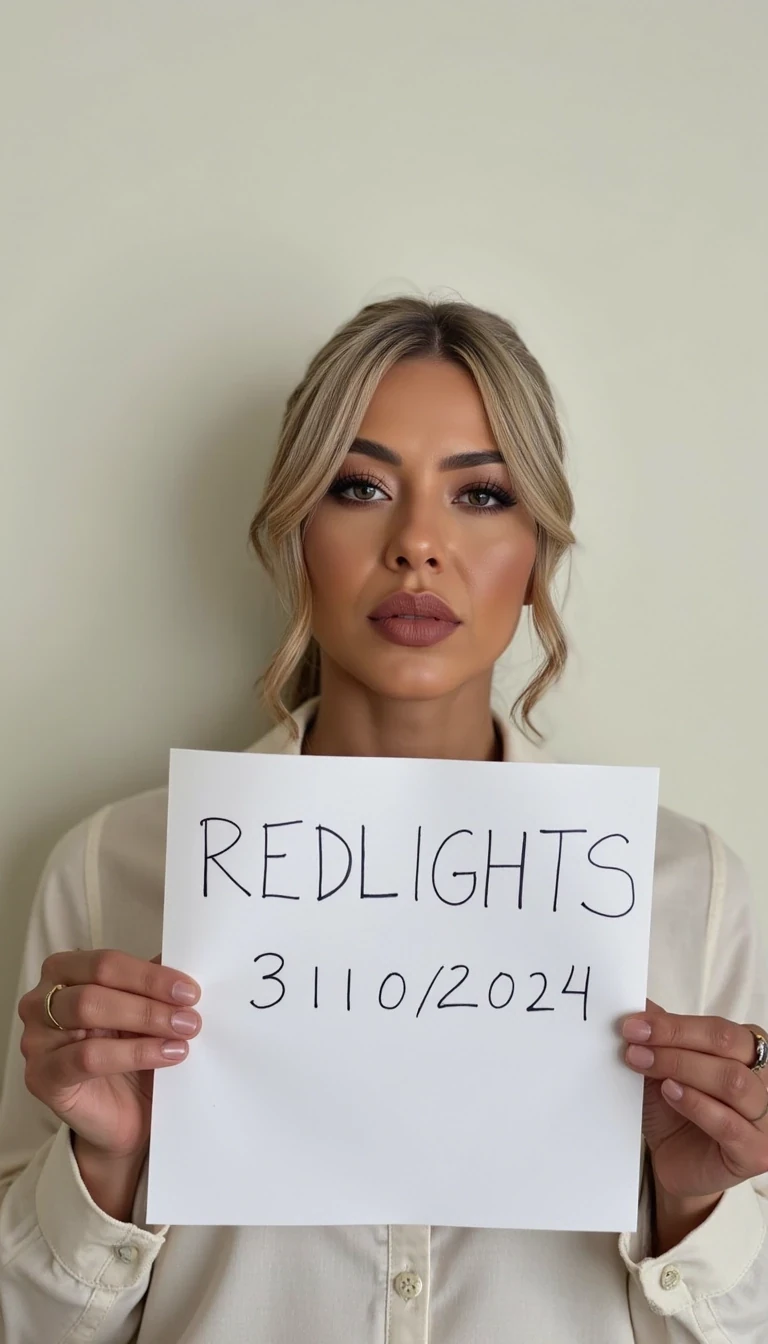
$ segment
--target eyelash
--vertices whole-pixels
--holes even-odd
[[[485,493],[497,500],[496,504],[484,506],[468,504],[463,506],[476,513],[495,513],[503,509],[511,508],[518,502],[516,497],[495,481],[486,480],[465,486],[458,497],[472,493]],[[369,485],[386,493],[386,487],[377,477],[365,472],[338,477],[327,492],[342,504],[357,507],[379,502],[374,500],[357,500],[343,495],[345,491],[356,485]]]

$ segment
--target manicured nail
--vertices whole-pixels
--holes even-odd
[[[675,1080],[667,1079],[662,1082],[661,1089],[662,1093],[670,1100],[675,1101],[679,1101],[683,1095],[683,1089]]]
[[[196,1003],[199,997],[199,990],[189,982],[179,981],[173,985],[171,992],[171,997],[176,1002],[186,1004],[192,1004]]]
[[[171,1018],[171,1025],[174,1031],[182,1035],[192,1035],[197,1031],[200,1021],[198,1014],[191,1011],[176,1011]]]
[[[180,1060],[186,1057],[188,1051],[188,1047],[184,1041],[164,1041],[160,1047],[161,1053],[165,1058],[173,1060]]]
[[[651,1024],[645,1020],[638,1018],[629,1018],[624,1023],[622,1029],[624,1038],[630,1041],[637,1042],[642,1042],[648,1040],[652,1032]]]
[[[631,1045],[627,1048],[626,1057],[628,1062],[640,1068],[648,1068],[653,1065],[655,1056],[653,1051],[645,1047],[637,1045]]]

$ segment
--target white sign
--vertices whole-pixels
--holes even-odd
[[[202,985],[203,1028],[184,1063],[155,1074],[148,1217],[152,1223],[261,1225],[426,1224],[542,1229],[633,1230],[637,1221],[642,1080],[622,1062],[619,1018],[645,1006],[658,782],[657,770],[641,768],[270,755],[177,750],[171,756],[163,962],[192,975]]]

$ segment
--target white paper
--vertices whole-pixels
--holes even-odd
[[[421,1224],[546,1229],[633,1230],[637,1221],[642,1080],[623,1064],[618,1020],[645,1006],[658,783],[656,769],[532,764],[310,757],[178,750],[171,753],[163,960],[201,983],[203,1028],[184,1063],[155,1073],[148,1220],[158,1224]],[[361,893],[361,846],[364,836],[365,870]]]

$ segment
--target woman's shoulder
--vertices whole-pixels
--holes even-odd
[[[705,823],[666,807],[660,805],[657,816],[656,851],[656,874],[669,880],[670,895],[681,894],[693,880],[697,890],[703,890],[708,885],[711,874],[713,832]]]
[[[168,792],[167,784],[124,797],[85,817],[61,836],[50,853],[43,872],[37,902],[38,917],[49,924],[51,910],[57,907],[62,917],[54,921],[62,937],[68,933],[73,942],[89,941],[93,947],[116,947],[139,956],[154,956],[160,949],[164,887]],[[285,726],[271,729],[247,750],[274,753],[296,751],[296,741]]]
[[[684,907],[689,917],[698,907],[706,918],[713,919],[726,897],[730,905],[749,904],[749,885],[744,865],[736,853],[709,824],[660,805],[657,816],[654,901],[658,904]]]
[[[91,946],[120,948],[137,956],[150,957],[159,953],[161,941],[168,787],[156,787],[110,803],[84,818],[61,837],[48,858],[41,885],[41,897],[44,904],[47,891],[66,894],[71,909],[81,908],[85,913]]]

